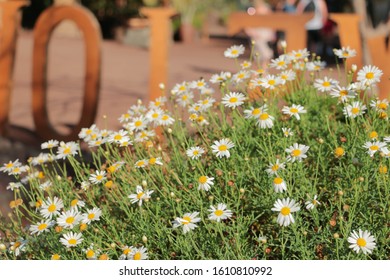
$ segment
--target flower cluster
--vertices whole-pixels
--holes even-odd
[[[357,53],[347,46],[333,51],[346,71],[330,71],[324,63],[304,49],[284,53],[271,61],[267,69],[262,69],[258,54],[246,58],[245,45],[234,45],[224,52],[225,57],[236,61],[237,71],[225,71],[174,85],[168,94],[162,85],[162,96],[146,104],[140,100],[118,118],[121,127],[117,131],[98,128],[95,124],[81,130],[78,141],[65,142],[51,140],[41,144],[42,152],[24,165],[19,159],[1,164],[0,171],[14,178],[5,188],[15,196],[9,204],[11,220],[0,219],[0,233],[7,233],[0,241],[0,259],[83,259],[94,260],[117,259],[126,260],[167,259],[294,259],[301,256],[310,259],[388,259],[389,162],[390,158],[389,101],[377,97],[375,89],[384,73],[374,65],[348,68],[346,61]]]

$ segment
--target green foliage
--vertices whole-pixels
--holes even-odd
[[[249,56],[250,63],[240,64],[237,74],[218,74],[210,79],[217,93],[205,92],[204,85],[210,83],[203,80],[191,81],[176,85],[167,99],[161,98],[145,105],[139,103],[121,116],[123,131],[108,131],[92,126],[81,131],[79,142],[60,143],[60,147],[31,159],[27,166],[16,162],[5,163],[1,169],[23,183],[13,187],[15,198],[10,204],[13,209],[9,219],[1,219],[0,230],[4,235],[0,259],[50,259],[58,254],[63,259],[109,258],[113,259],[147,257],[153,259],[370,259],[388,259],[390,254],[389,241],[390,194],[388,137],[390,133],[387,116],[389,112],[388,101],[372,98],[372,84],[367,81],[359,85],[358,81],[380,76],[375,69],[361,69],[357,74],[342,63],[335,72],[309,71],[311,63],[319,63],[302,50],[297,53],[289,53],[285,67],[296,76],[287,80],[285,73],[270,67],[268,74],[259,68],[258,56]],[[351,233],[360,229],[369,231],[374,237],[376,244],[369,254],[355,253],[349,246]],[[344,91],[339,90],[339,99],[319,90],[330,86],[321,78],[331,74],[337,76],[339,85],[354,85],[347,100]],[[49,209],[47,201],[56,197],[61,199],[65,207],[52,217],[47,231],[33,231],[34,227],[47,223],[42,215]],[[72,215],[82,215],[83,219],[66,224],[58,217],[71,209],[77,201],[82,201]],[[59,241],[70,233],[82,234],[82,243],[67,247]],[[239,66],[241,48],[235,47],[226,51]],[[102,212],[99,219],[89,221],[87,209],[95,208]],[[189,149],[196,147],[204,148],[204,153],[189,155]],[[219,221],[211,218],[222,214],[211,207],[221,209],[227,218]],[[228,148],[217,142],[228,138],[235,146]],[[280,226],[280,217],[288,220],[290,225]],[[301,106],[298,115],[294,115],[293,104]],[[152,135],[155,128],[162,133],[160,137]],[[301,148],[289,149],[299,143],[309,150]],[[361,111],[351,110],[355,115],[347,114],[350,106]],[[205,178],[212,181],[208,187],[204,186]],[[292,205],[280,201],[288,198]],[[289,128],[291,133],[285,133],[284,128]],[[276,202],[284,204],[280,208]]]

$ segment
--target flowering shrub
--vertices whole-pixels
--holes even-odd
[[[237,73],[222,72],[211,77],[177,84],[167,96],[162,85],[162,97],[146,105],[138,102],[119,118],[124,128],[116,131],[101,129],[94,125],[79,132],[80,141],[64,143],[52,140],[42,144],[43,152],[24,164],[18,160],[4,163],[0,170],[16,178],[7,188],[16,198],[9,203],[13,213],[1,220],[0,258],[5,259],[325,259],[389,259],[389,209],[390,195],[388,170],[390,153],[389,147],[388,101],[376,99],[373,92],[383,73],[375,66],[348,69],[345,62],[355,52],[347,47],[334,52],[341,59],[336,72],[324,71],[324,64],[305,49],[283,54],[271,62],[269,69],[258,69],[258,55],[252,53],[247,61],[240,60],[245,51],[244,46],[232,46],[223,54],[237,63]]]

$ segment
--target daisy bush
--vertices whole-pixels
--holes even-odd
[[[0,259],[112,259],[133,260],[156,259],[164,260],[189,259],[389,259],[390,184],[388,171],[390,151],[389,101],[376,98],[376,87],[384,73],[374,65],[348,68],[346,61],[357,53],[348,47],[334,51],[338,58],[335,70],[325,69],[322,60],[304,49],[286,53],[271,61],[267,69],[260,68],[259,54],[246,55],[245,47],[241,45],[228,48],[223,55],[237,65],[236,73],[222,72],[203,78],[180,82],[168,91],[161,85],[161,97],[146,104],[140,101],[119,117],[120,130],[113,131],[93,125],[80,131],[79,140],[64,143],[53,139],[42,144],[42,153],[25,161],[18,159],[2,164],[0,170],[15,179],[5,188],[15,196],[9,204],[12,211],[0,219]]]

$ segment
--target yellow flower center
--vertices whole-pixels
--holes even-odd
[[[184,224],[189,224],[191,222],[191,218],[187,216],[185,216],[181,219],[185,220],[181,222]]]
[[[11,163],[6,164],[6,168],[11,168],[15,165],[14,164],[10,162]]]
[[[141,199],[144,195],[144,192],[141,192],[137,194],[137,199]]]
[[[103,179],[103,175],[97,175],[96,178],[99,182],[100,181]]]
[[[378,138],[378,133],[376,131],[372,131],[371,133],[370,131],[369,137],[372,139]]]
[[[380,166],[379,169],[379,173],[382,174],[386,174],[388,170],[387,166]]]
[[[68,147],[64,149],[63,153],[65,154],[69,154],[71,151],[72,150]]]
[[[119,134],[118,134],[114,136],[114,140],[118,141],[122,139],[122,136]]]
[[[78,203],[78,199],[75,199],[71,201],[71,207],[75,207],[77,204]]]
[[[141,161],[137,163],[138,168],[139,167],[142,167],[144,165],[144,161]]]
[[[88,225],[84,223],[83,222],[80,226],[80,231],[85,231],[87,229]]]
[[[99,258],[99,260],[108,260],[109,258],[110,257],[106,254],[102,254]]]
[[[219,216],[223,215],[224,212],[222,212],[224,211],[219,209],[215,211],[214,214],[219,217]]]
[[[358,238],[356,244],[357,242],[357,245],[361,247],[365,247],[367,243],[365,239],[363,238]]]
[[[197,151],[196,149],[194,152],[193,150],[193,155],[198,155],[199,153],[198,149]]]
[[[201,178],[200,176],[198,180],[199,182],[199,183],[203,184],[207,182],[207,177],[205,176],[201,176]]]
[[[290,214],[291,212],[290,208],[286,206],[282,208],[280,212],[283,216],[286,216]]]
[[[291,107],[290,112],[294,114],[297,113],[298,113],[298,109],[296,108],[292,108]]]
[[[70,245],[76,245],[77,244],[77,240],[73,238],[74,239],[69,239],[68,242]]]
[[[180,98],[184,101],[186,101],[188,98],[188,96],[186,95],[184,95]]]
[[[370,148],[370,150],[376,151],[380,148],[376,145],[372,145]]]
[[[91,249],[89,249],[86,253],[87,258],[93,258],[95,256],[95,252]]]
[[[279,177],[278,177],[274,179],[274,184],[280,185],[279,184],[283,183],[283,179]]]
[[[137,127],[140,127],[142,125],[142,121],[138,120],[137,120],[134,125]]]
[[[346,90],[340,90],[339,92],[340,96],[346,96],[348,93],[348,91]]]
[[[69,217],[64,221],[68,224],[73,224],[73,223],[75,219],[74,217]]]
[[[324,81],[323,84],[324,87],[329,87],[330,86],[330,82],[326,81]]]
[[[234,49],[232,50],[231,51],[232,56],[233,55],[237,55],[238,54],[238,50]]]
[[[219,151],[226,151],[227,150],[227,146],[225,145],[221,145],[218,147]]]
[[[162,120],[166,121],[167,119],[168,121],[169,117],[168,115],[164,115],[162,118]]]
[[[275,85],[276,81],[275,83],[275,80],[270,80],[269,79],[268,84],[272,86]]]
[[[56,205],[55,204],[51,204],[48,208],[49,213],[50,212],[52,212],[56,211]]]
[[[155,164],[157,159],[155,158],[151,158],[150,160],[149,158],[149,162],[152,166],[153,165]]]
[[[258,108],[257,108],[252,111],[252,115],[259,115],[261,112],[262,111]]]
[[[236,103],[238,100],[238,98],[236,97],[231,97],[229,100],[230,103]]]
[[[355,107],[351,109],[352,114],[356,115],[357,114],[360,112],[360,109],[356,107]]]
[[[42,223],[44,224],[40,224],[38,227],[38,230],[41,231],[45,230],[47,228],[47,224],[46,223]]]
[[[123,253],[124,255],[128,255],[130,253],[130,249],[128,248],[124,250],[123,249]]]
[[[91,220],[95,218],[95,214],[93,213],[89,213],[87,217],[88,217],[89,220]]]
[[[386,110],[388,106],[386,103],[382,102],[378,104],[377,107],[382,110]]]
[[[136,252],[133,257],[133,260],[141,260],[141,256],[142,256],[140,252]]]
[[[277,171],[279,169],[279,165],[277,164],[276,164],[271,167],[272,171]]]
[[[374,73],[373,72],[369,72],[366,74],[366,78],[369,79],[373,79],[374,77]]]
[[[259,117],[259,119],[265,121],[263,120],[267,120],[269,117],[270,116],[266,113],[262,113]]]
[[[179,89],[179,91],[185,91],[186,89],[186,87],[184,86],[180,86]]]
[[[276,64],[279,66],[281,66],[285,65],[285,61],[280,61]]]
[[[341,147],[337,147],[334,152],[337,157],[340,157],[344,155],[344,149]]]
[[[108,188],[112,187],[113,183],[113,182],[114,181],[110,180],[108,181],[103,185]]]
[[[60,255],[56,254],[55,254],[53,255],[52,255],[51,259],[54,260],[60,260]]]
[[[291,153],[292,156],[297,157],[300,155],[301,155],[301,150],[297,149],[294,149]]]

